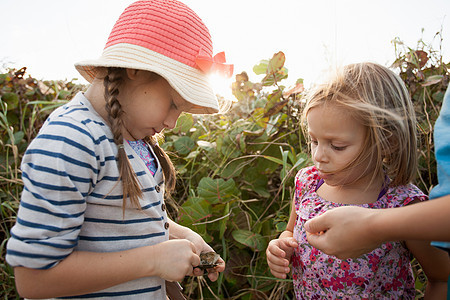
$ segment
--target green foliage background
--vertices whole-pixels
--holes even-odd
[[[293,179],[297,171],[311,163],[299,120],[302,107],[303,84],[301,78],[293,89],[288,89],[282,84],[288,75],[284,54],[280,51],[270,59],[261,61],[252,71],[262,78],[259,82],[251,82],[245,72],[238,74],[232,88],[237,101],[226,114],[207,116],[182,115],[172,131],[166,132],[163,147],[170,155],[178,171],[177,189],[170,200],[170,213],[173,219],[199,233],[222,257],[227,263],[227,267],[214,284],[203,277],[186,278],[183,283],[185,295],[192,299],[293,299],[292,281],[274,279],[268,269],[264,252],[269,241],[285,229],[289,214],[291,197],[294,188]],[[72,82],[39,81],[31,77],[26,78],[24,68],[20,70],[11,69],[0,75],[0,201],[1,215],[0,232],[2,239],[0,246],[0,280],[3,299],[16,298],[13,272],[4,259],[9,231],[14,223],[23,185],[19,168],[21,158],[28,144],[34,137],[51,110],[72,98],[75,93],[85,88]],[[442,61],[441,53],[420,40],[414,49],[404,45],[398,38],[393,41],[396,59],[392,66],[400,75],[407,85],[416,108],[420,135],[420,164],[417,183],[427,193],[437,180],[433,148],[432,126],[438,115],[445,91],[449,81],[449,64]],[[417,288],[420,298],[426,282],[419,265],[415,264]],[[435,38],[443,40],[439,32]]]

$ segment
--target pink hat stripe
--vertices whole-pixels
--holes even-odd
[[[211,38],[207,29],[195,13],[190,14],[188,8],[180,5],[180,11],[164,9],[156,3],[153,10],[146,12],[138,9],[144,5],[133,7],[129,7],[122,15],[117,22],[109,38],[105,48],[123,42],[134,44],[158,51],[156,42],[161,41],[167,46],[163,48],[163,53],[183,63],[196,67],[195,58],[198,54],[200,49],[202,49],[212,56],[212,47]],[[188,14],[189,20],[190,24],[186,22],[186,14]],[[166,52],[168,47],[173,48],[168,52]]]
[[[177,37],[172,38],[168,37],[160,37],[156,35],[148,34],[152,32],[142,32],[139,36],[127,38],[121,38],[115,41],[113,41],[107,46],[111,46],[120,43],[128,43],[133,44],[151,49],[157,51],[155,52],[163,53],[168,56],[181,62],[196,68],[196,64],[192,62],[192,57],[196,57],[198,54],[197,49],[196,49],[189,45],[183,44],[179,44],[177,48],[171,47],[167,47],[167,40],[170,39],[175,43],[177,41]],[[153,44],[149,48],[146,42],[149,38],[153,38]]]
[[[167,25],[173,26],[174,24],[179,26],[183,26],[186,30],[181,30],[185,34],[189,35],[195,41],[198,34],[203,39],[203,43],[212,45],[210,40],[211,38],[208,31],[206,30],[207,35],[205,37],[205,31],[200,29],[204,26],[202,20],[186,6],[184,4],[176,5],[178,9],[166,10],[168,8],[155,2],[154,12],[151,12],[147,15],[153,18],[159,18],[160,16],[171,17]],[[197,23],[193,27],[190,25],[187,27],[182,24],[178,24],[181,22],[178,20],[185,21],[186,18],[183,17],[187,14],[192,18],[186,21],[191,22]],[[169,28],[165,30],[171,30],[170,26]]]
[[[160,28],[162,34],[167,32],[179,37],[191,43],[193,38],[200,38],[204,41],[201,43],[195,43],[206,45],[210,44],[208,40],[210,36],[204,34],[206,33],[198,30],[191,30],[182,24],[171,24],[172,28],[167,28],[167,25],[170,24],[170,14],[166,15],[166,20],[154,20],[159,16],[155,15],[145,16],[134,14],[130,17],[130,20],[143,21],[145,18],[145,22],[141,22],[150,29],[152,25]],[[127,24],[121,23],[116,24],[116,29],[119,33],[122,31],[127,30]],[[165,23],[161,25],[161,21],[165,21]],[[141,29],[141,31],[145,31],[147,29]],[[183,37],[187,36],[188,38]]]
[[[191,16],[196,20],[188,20],[191,21],[196,21],[195,27],[190,26],[186,27],[183,23],[185,23],[177,21],[182,18],[185,11],[182,12],[183,14],[176,12],[178,11],[172,10],[169,11],[162,9],[159,11],[155,11],[148,14],[141,14],[138,16],[151,20],[160,18],[162,14],[166,18],[158,21],[165,21],[166,25],[174,26],[178,26],[177,30],[179,30],[190,37],[196,39],[198,34],[203,39],[203,43],[210,44],[210,36],[207,30],[205,36],[205,31],[200,29],[203,25],[202,21],[195,15]],[[137,13],[132,12],[131,18],[135,17]],[[172,30],[176,28],[168,28],[164,30]]]

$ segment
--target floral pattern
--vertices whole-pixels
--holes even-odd
[[[320,178],[315,167],[309,167],[299,171],[295,180],[296,187],[294,200],[297,218],[294,230],[294,235],[300,246],[295,250],[292,258],[293,280],[297,299],[415,299],[414,279],[410,263],[410,252],[401,241],[384,243],[378,248],[367,254],[355,259],[340,260],[333,256],[328,255],[313,247],[307,242],[306,235],[303,225],[307,220],[319,215],[332,208],[345,205],[327,201],[319,196],[316,191]],[[368,204],[362,204],[357,206],[375,209],[379,209],[404,206],[415,200],[424,201],[427,197],[415,185],[407,185],[388,188],[385,194],[375,202]]]
[[[146,142],[142,140],[138,140],[136,141],[128,141],[129,144],[144,162],[147,167],[152,175],[156,174],[157,168],[156,161]]]

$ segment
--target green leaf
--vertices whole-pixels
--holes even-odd
[[[267,70],[267,69],[269,62],[268,60],[261,60],[259,64],[255,65],[253,68],[253,72],[257,75],[266,74]]]
[[[423,83],[420,85],[424,87],[436,84],[442,81],[443,79],[443,75],[433,75],[428,77],[427,77],[424,83]]]
[[[293,168],[297,168],[297,170],[299,170],[304,167],[305,167],[305,165],[308,161],[309,155],[305,153],[299,153],[297,156],[297,160],[294,165]]]
[[[287,174],[288,168],[292,167],[287,163],[288,155],[289,152],[285,150],[280,146],[281,156],[282,154],[283,164],[282,162],[283,167],[280,173],[280,179],[283,180]]]
[[[278,72],[283,68],[285,61],[285,54],[281,51],[277,53],[276,53],[269,62],[267,69],[267,73],[268,75],[272,74],[276,74]]]
[[[229,214],[230,210],[230,205],[228,202],[225,206],[224,212],[223,213],[226,217],[221,220],[220,225],[219,234],[219,238],[222,239],[224,235],[225,231],[227,227],[227,222],[229,218],[229,216],[226,216]]]
[[[239,133],[236,138],[237,138],[237,139],[239,143],[239,148],[241,151],[241,152],[245,153],[246,151],[246,146],[245,135],[243,133]]]
[[[225,178],[234,177],[238,177],[242,172],[245,165],[243,162],[244,161],[240,159],[238,160],[234,160],[226,164],[220,174],[220,176]]]
[[[62,100],[66,99],[70,96],[71,92],[70,91],[62,90],[60,91],[59,91],[58,95],[58,99]]]
[[[201,141],[197,141],[197,145],[200,146],[198,147],[207,151],[209,151],[208,152],[216,149],[216,144],[215,142],[211,142],[205,141],[199,140]]]
[[[205,220],[206,218],[211,217],[211,204],[203,198],[197,197],[191,197],[181,206],[180,211],[180,216],[182,220],[188,220],[187,224],[197,223]],[[185,224],[187,222],[182,222]]]
[[[185,226],[189,227],[202,236],[203,239],[208,243],[212,241],[213,239],[208,233],[205,222],[212,216],[211,204],[204,199],[197,197],[191,197],[180,207],[180,211],[178,223]]]
[[[287,227],[287,223],[285,222],[280,222],[276,224],[276,228],[277,232],[281,232],[285,231],[286,227]]]
[[[226,181],[223,179],[214,179],[207,177],[205,177],[200,180],[198,187],[198,195],[213,204],[221,202],[225,202],[227,200],[239,197],[240,194],[238,189],[236,188],[234,180],[230,179]]]
[[[281,70],[276,73],[272,74],[269,74],[264,77],[262,81],[264,87],[265,86],[271,86],[275,84],[276,81],[277,83],[284,79],[288,78],[288,69],[283,67]]]
[[[6,82],[11,80],[8,75],[9,74],[0,74],[0,84],[4,84]]]
[[[238,147],[237,141],[235,140],[236,134],[228,133],[224,138],[222,141],[221,152],[225,158],[235,158],[240,156],[241,152]]]
[[[259,234],[246,230],[236,230],[232,232],[232,234],[233,238],[238,242],[249,247],[255,251],[264,251],[266,247],[266,241],[264,237]]]
[[[438,103],[442,103],[444,96],[444,92],[440,91],[438,91],[432,95],[433,101],[437,102]]]
[[[285,164],[282,162],[284,161],[280,159],[275,157],[264,155],[262,155],[260,156],[268,160],[276,163],[281,165]]]
[[[175,134],[185,133],[184,134],[188,133],[193,126],[194,124],[194,120],[192,115],[184,113],[185,114],[180,115],[180,116],[177,121],[176,127],[171,131]]]
[[[186,155],[191,152],[194,148],[196,144],[195,143],[190,137],[186,136],[182,136],[174,142],[174,146],[177,152],[181,155]]]
[[[245,183],[246,184],[241,186],[241,189],[246,189],[250,191],[253,191],[257,193],[262,197],[265,198],[269,198],[271,194],[269,193],[268,188],[269,187],[267,175],[256,172],[258,171],[254,168],[247,168],[246,172],[244,173],[243,178]]]
[[[223,138],[220,136],[218,136],[215,141],[216,143],[216,148],[218,152],[220,152],[222,148],[223,142]]]
[[[252,120],[254,123],[262,128],[266,128],[268,123],[269,119],[268,117],[265,117],[265,112],[264,108],[255,108],[253,112],[251,118],[252,116]]]
[[[21,142],[25,135],[23,131],[18,131],[20,132],[15,132],[13,135],[13,140],[15,141],[8,140],[8,142],[6,142],[14,145],[20,144],[19,143]]]
[[[10,92],[6,92],[8,93],[4,93],[1,97],[1,100],[5,102],[7,105],[7,110],[12,110],[18,107],[19,99],[18,95],[16,93]]]

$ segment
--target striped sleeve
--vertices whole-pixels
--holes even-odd
[[[58,117],[49,122],[32,142],[24,155],[21,166],[24,185],[16,223],[11,232],[11,237],[8,242],[6,260],[12,267],[21,266],[38,269],[45,269],[50,268],[69,255],[78,242],[80,230],[84,220],[84,214],[86,207],[86,197],[95,186],[98,174],[98,158],[95,151],[95,146],[98,142],[82,123],[74,121],[70,118]]]

